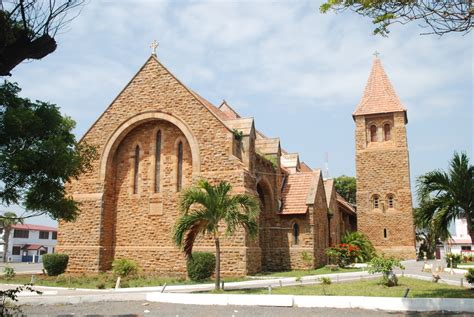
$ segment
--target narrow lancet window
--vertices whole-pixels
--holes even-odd
[[[373,209],[378,209],[379,207],[379,197],[378,195],[374,195],[373,198]]]
[[[385,124],[384,127],[384,137],[385,141],[390,141],[391,139],[391,128],[390,124]]]
[[[377,127],[374,125],[373,124],[370,128],[371,142],[377,142]]]
[[[180,141],[178,144],[177,154],[178,158],[177,167],[177,191],[181,191],[182,187],[183,169],[183,143]]]
[[[137,194],[138,193],[138,189],[139,171],[139,167],[140,153],[140,149],[138,145],[137,145],[135,149],[134,171],[133,193],[133,194]]]
[[[155,162],[155,191],[156,193],[160,192],[160,181],[161,161],[161,130],[158,130],[156,137],[156,141]]]
[[[387,197],[388,204],[388,208],[394,208],[394,196],[391,194],[390,193]]]
[[[293,237],[294,245],[298,245],[299,243],[299,228],[298,224],[295,223],[293,226]]]

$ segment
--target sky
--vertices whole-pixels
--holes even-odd
[[[416,23],[394,26],[387,38],[372,35],[373,25],[369,19],[350,12],[321,14],[318,1],[208,1],[95,0],[89,2],[69,25],[56,36],[58,50],[41,60],[25,62],[14,69],[9,80],[17,82],[22,88],[21,96],[57,104],[65,115],[70,116],[78,123],[74,131],[79,139],[123,88],[150,56],[152,40],[158,40],[157,58],[182,82],[217,106],[225,99],[243,117],[253,117],[257,128],[269,137],[279,137],[283,148],[290,152],[298,152],[301,160],[314,168],[324,168],[328,157],[329,177],[344,175],[355,176],[354,122],[351,115],[362,95],[371,67],[374,52],[378,51],[384,68],[408,113],[407,131],[410,156],[412,188],[417,176],[434,169],[446,169],[454,151],[465,151],[473,162],[473,34],[419,35],[427,31]],[[29,223],[55,225],[54,221],[42,217],[30,219]]]

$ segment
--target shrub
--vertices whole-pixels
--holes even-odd
[[[473,285],[474,285],[474,268],[470,268],[466,274],[465,275],[467,282]]]
[[[320,277],[319,280],[321,283],[322,284],[326,285],[330,285],[332,282],[330,278],[328,277]]]
[[[452,268],[458,268],[457,267],[459,263],[460,265],[462,258],[460,254],[448,253],[446,255],[446,261],[448,268],[451,268],[450,258],[451,260],[452,258]]]
[[[16,275],[14,268],[10,267],[11,266],[6,266],[4,269],[4,278],[8,280],[9,280],[15,277]]]
[[[360,251],[359,247],[349,244],[338,244],[338,245],[326,249],[326,253],[329,257],[331,262],[334,263],[334,260],[339,267],[344,267],[354,262],[356,258],[360,258]]]
[[[112,264],[112,270],[113,272],[116,276],[125,277],[136,274],[139,270],[139,266],[138,265],[135,261],[128,259],[115,259]]]
[[[382,283],[389,287],[398,285],[398,279],[394,273],[393,274],[393,269],[396,267],[404,269],[404,267],[399,260],[392,257],[387,258],[383,256],[377,256],[370,261],[369,266],[368,272],[371,274],[382,273]]]
[[[67,267],[69,258],[67,254],[62,254],[56,253],[54,254],[46,254],[42,256],[43,264],[43,266],[49,276],[56,276],[61,274],[64,273]]]
[[[342,243],[351,245],[356,246],[360,249],[359,259],[362,261],[370,261],[376,254],[375,249],[372,243],[364,233],[358,232],[346,232],[341,240]]]
[[[187,268],[188,276],[191,280],[196,281],[201,281],[210,278],[214,272],[216,261],[214,254],[205,252],[195,252],[192,254],[192,258],[187,261]]]
[[[301,254],[302,260],[305,264],[308,269],[312,267],[313,261],[313,257],[309,252],[305,251],[304,250]]]

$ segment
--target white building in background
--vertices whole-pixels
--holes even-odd
[[[54,253],[57,242],[57,228],[47,226],[27,224],[20,224],[16,225],[13,225],[10,234],[9,244],[7,252],[7,262],[41,262],[42,256],[44,254]],[[2,244],[2,252],[4,249],[4,244]],[[3,235],[2,237],[2,243],[4,242]]]
[[[465,254],[469,253],[474,254],[474,246],[471,241],[471,238],[468,233],[467,228],[467,222],[465,218],[460,218],[462,219],[457,219],[451,224],[450,229],[451,237],[445,244],[445,249],[446,253],[465,253]]]

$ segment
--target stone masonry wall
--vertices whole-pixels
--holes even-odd
[[[161,272],[184,272],[184,259],[179,249],[170,243],[171,218],[171,214],[176,215],[176,209],[170,206],[176,204],[179,193],[162,193],[163,206],[161,208],[160,197],[146,190],[151,187],[154,178],[149,174],[152,162],[145,157],[153,155],[152,146],[154,123],[141,123],[125,137],[116,141],[115,152],[106,157],[102,154],[111,136],[121,126],[136,115],[153,111],[168,114],[183,121],[197,141],[197,144],[189,145],[190,140],[183,138],[185,145],[185,187],[201,177],[209,178],[238,180],[235,186],[243,188],[243,163],[231,154],[233,134],[152,56],[126,87],[85,135],[81,140],[95,146],[100,156],[93,164],[93,169],[68,185],[68,192],[82,202],[80,215],[76,222],[70,223],[60,222],[57,251],[70,254],[69,271],[79,272],[103,270],[109,268],[111,259],[125,256],[137,259],[146,270],[155,270]],[[231,274],[246,274],[246,248],[243,233],[237,233],[236,238],[222,243],[223,254],[223,272],[234,272]],[[144,160],[141,166],[139,197],[125,197],[130,192],[130,162],[132,158],[131,144],[141,143]],[[200,158],[200,173],[196,174],[190,170],[189,154],[189,146],[198,147]],[[163,183],[172,186],[172,176],[176,173],[170,170],[173,158],[169,156],[164,158],[165,165],[163,174],[171,177]],[[105,180],[100,174],[102,160],[107,160]],[[198,242],[195,249],[211,247],[209,243]],[[226,254],[239,254],[231,261]],[[119,172],[115,175],[115,164],[120,164]],[[156,228],[148,225],[156,222]],[[169,206],[165,205],[164,200],[169,201]],[[180,132],[175,130],[177,138]]]
[[[394,255],[404,258],[415,258],[415,246],[411,192],[410,187],[409,162],[404,117],[403,112],[389,115],[361,116],[356,118],[356,159],[357,181],[357,209],[358,217],[357,222],[358,230],[366,234],[371,240],[377,249],[387,254]],[[383,141],[383,132],[381,128],[387,122],[391,124],[391,141]],[[377,142],[370,142],[370,127],[373,123],[379,127]],[[388,200],[389,195],[394,195],[394,207],[389,209]],[[374,208],[374,195],[379,195],[379,208]]]

